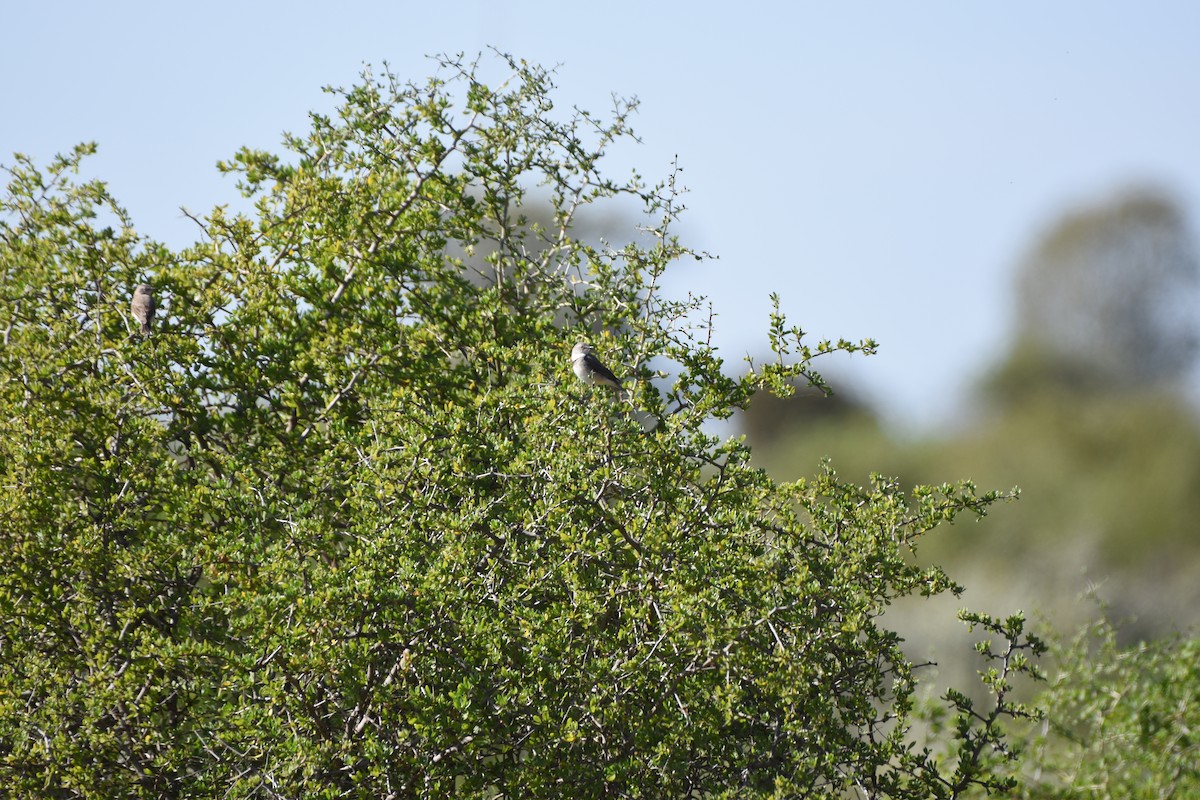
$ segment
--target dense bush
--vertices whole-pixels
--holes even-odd
[[[1054,676],[1041,698],[1048,712],[1029,749],[1028,778],[1020,796],[1045,800],[1140,798],[1151,799],[1200,796],[1200,712],[1196,700],[1200,695],[1200,640],[1177,637],[1123,647],[1117,644],[1117,630],[1104,619],[1089,624],[1069,641],[1055,641],[1051,650],[1056,665]]]
[[[913,744],[912,699],[919,675],[879,617],[895,597],[958,589],[940,569],[915,567],[910,555],[925,532],[995,501],[966,484],[904,492],[883,478],[859,488],[824,468],[815,478],[780,485],[749,465],[746,446],[706,432],[760,389],[782,390],[823,352],[873,348],[872,342],[809,344],[776,312],[766,333],[778,360],[730,378],[709,342],[702,301],[664,296],[663,271],[696,256],[672,234],[680,207],[673,184],[612,183],[597,170],[605,147],[629,134],[627,103],[607,117],[553,109],[550,74],[509,58],[502,88],[485,86],[478,66],[446,59],[437,78],[417,86],[366,73],[306,135],[287,137],[285,155],[243,151],[222,167],[236,176],[254,211],[198,216],[199,241],[175,252],[142,236],[102,183],[75,179],[88,146],[43,167],[16,157],[0,219],[0,504],[5,560],[0,583],[0,782],[15,795],[43,797],[676,797],[773,796],[949,797],[1006,784],[1009,754],[998,722],[1023,711],[1005,699],[1010,675],[1030,669],[1020,620],[973,619],[997,640],[991,707],[949,694],[956,719],[928,749]],[[571,223],[582,206],[623,196],[643,204],[651,237],[617,249],[576,240]],[[567,354],[584,337],[627,382],[628,399],[575,381]],[[128,313],[134,286],[153,284],[161,309],[147,337]],[[547,199],[554,222],[535,225],[525,211]]]

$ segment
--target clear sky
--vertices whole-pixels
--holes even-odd
[[[1033,238],[1067,206],[1094,200],[1130,183],[1159,185],[1177,193],[1195,227],[1200,177],[1200,2],[777,2],[428,2],[114,2],[13,3],[6,6],[0,42],[0,163],[19,150],[43,161],[79,141],[96,140],[101,148],[90,173],[109,182],[144,234],[181,246],[195,235],[178,207],[200,211],[235,198],[234,184],[212,168],[242,145],[278,149],[282,130],[304,131],[307,111],[330,107],[320,86],[352,84],[364,64],[387,61],[399,75],[421,80],[435,69],[425,55],[496,48],[547,66],[558,64],[559,103],[603,111],[612,92],[642,99],[635,127],[645,144],[614,153],[613,176],[635,166],[648,178],[665,176],[677,154],[690,191],[683,238],[721,257],[710,266],[680,268],[675,286],[711,295],[719,312],[717,341],[734,367],[746,351],[762,352],[771,290],[781,293],[785,311],[815,337],[875,338],[883,345],[878,357],[845,359],[830,374],[860,387],[890,420],[903,428],[934,429],[965,411],[971,381],[1002,351],[1011,332],[1011,271]]]

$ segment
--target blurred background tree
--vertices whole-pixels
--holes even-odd
[[[1181,209],[1171,196],[1156,189],[1130,189],[1094,206],[1068,212],[1043,235],[1019,268],[1016,290],[1018,329],[1012,352],[987,386],[989,397],[1001,400],[1049,387],[1073,388],[1093,395],[1174,384],[1193,365],[1197,342],[1196,290],[1200,271],[1194,243]]]

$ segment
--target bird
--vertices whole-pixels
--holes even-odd
[[[622,389],[622,383],[595,355],[591,346],[587,343],[581,341],[574,345],[571,356],[573,371],[579,380],[587,384],[608,386],[615,389],[620,393]]]
[[[156,304],[153,287],[146,283],[137,287],[134,293],[131,305],[131,312],[133,316],[141,325],[141,335],[149,336],[156,309]]]

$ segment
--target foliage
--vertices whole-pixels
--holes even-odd
[[[1058,667],[1042,698],[1047,710],[1046,720],[1031,749],[1031,775],[1021,794],[1029,798],[1053,799],[1084,798],[1104,799],[1193,797],[1200,794],[1200,712],[1195,701],[1200,694],[1200,640],[1172,638],[1121,649],[1114,626],[1102,619],[1084,628],[1071,642],[1055,642],[1051,651]]]
[[[697,256],[672,234],[681,207],[674,184],[613,183],[597,170],[604,149],[629,132],[630,103],[617,102],[610,118],[554,110],[546,71],[511,59],[500,89],[483,82],[479,65],[446,58],[437,77],[420,86],[369,73],[303,136],[287,136],[287,156],[244,150],[226,164],[255,211],[198,216],[199,242],[176,252],[141,236],[102,183],[75,179],[89,145],[42,168],[17,156],[0,217],[0,506],[6,561],[0,580],[0,781],[15,796],[60,797],[528,797],[955,797],[969,787],[1000,788],[1009,757],[997,721],[1021,713],[998,684],[993,711],[977,716],[950,695],[963,718],[930,750],[912,745],[912,701],[918,674],[879,617],[894,598],[959,590],[941,569],[915,567],[911,556],[924,534],[966,512],[982,515],[999,496],[964,483],[904,492],[878,476],[861,488],[832,472],[784,485],[749,465],[746,445],[705,432],[760,390],[784,391],[822,353],[873,348],[873,342],[806,344],[777,310],[768,333],[775,359],[733,379],[711,346],[701,300],[666,298],[660,284],[666,268]],[[571,224],[580,207],[625,195],[644,204],[652,242],[615,249],[577,242]],[[630,378],[631,406],[573,380],[566,354],[585,335],[608,364]],[[127,311],[131,289],[148,279],[166,305],[150,337],[136,336]],[[530,224],[522,210],[539,184],[554,207],[553,225]],[[1027,648],[1020,626],[974,617],[981,624]],[[485,254],[488,280],[467,275],[473,253]],[[997,652],[1006,673],[1031,669]]]
[[[934,797],[956,796],[974,786],[986,792],[1006,792],[1018,786],[1018,779],[1006,769],[1021,758],[1023,751],[1008,741],[1008,733],[1004,725],[1006,720],[1036,721],[1043,718],[1042,712],[1034,706],[1009,699],[1015,688],[1013,678],[1023,675],[1040,680],[1044,677],[1035,662],[1045,651],[1045,644],[1035,636],[1025,636],[1025,621],[1020,612],[1000,621],[981,614],[963,611],[959,616],[973,630],[977,625],[1004,643],[1002,647],[995,647],[996,640],[991,638],[978,642],[975,649],[985,659],[986,669],[979,673],[990,694],[990,707],[984,707],[962,692],[950,689],[945,697],[954,713],[949,715],[946,708],[934,705],[928,709],[930,729],[935,739],[954,741],[958,766],[952,782],[944,782]],[[946,735],[948,728],[955,732],[953,738]]]

